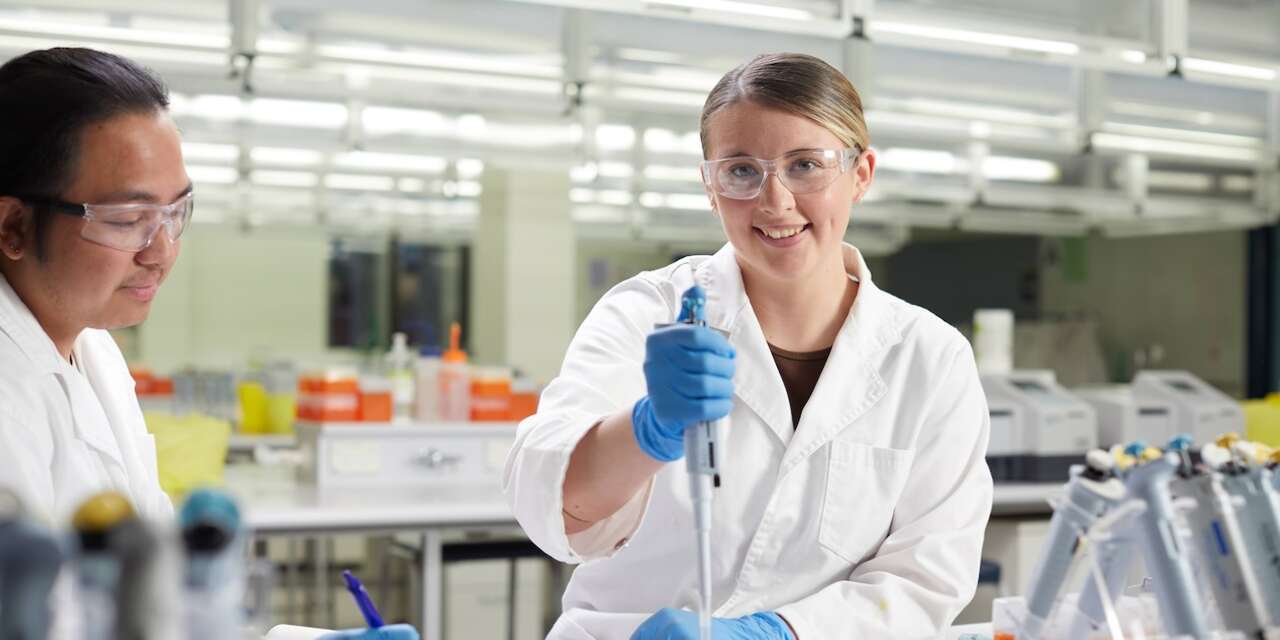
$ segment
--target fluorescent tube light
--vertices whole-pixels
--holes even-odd
[[[640,201],[643,206],[650,208],[661,208],[710,211],[711,207],[706,194],[668,193],[646,192],[640,195]]]
[[[343,190],[384,191],[389,191],[395,188],[395,181],[391,177],[347,174],[327,174],[324,179],[324,184],[327,188]]]
[[[634,170],[630,164],[622,162],[589,162],[571,167],[569,171],[571,181],[579,183],[588,183],[594,181],[597,177],[622,178],[627,178],[633,175]]]
[[[5,16],[0,18],[0,28],[8,30],[70,38],[102,39],[146,44],[225,50],[229,45],[229,39],[225,34],[203,33],[193,29],[173,30],[158,30],[141,28],[88,24],[41,20],[27,20]]]
[[[958,172],[962,167],[953,153],[942,151],[902,148],[888,148],[877,155],[877,168],[916,173],[949,174]]]
[[[458,177],[465,179],[472,179],[480,177],[483,174],[485,166],[482,160],[470,158],[463,158],[456,161],[455,165]]]
[[[255,147],[250,150],[251,161],[256,165],[270,165],[298,167],[319,165],[323,159],[323,154],[316,150],[278,147]]]
[[[426,136],[439,136],[453,131],[451,124],[441,113],[427,110],[372,106],[361,109],[361,120],[363,128],[367,133],[377,135],[405,133]]]
[[[699,171],[696,165],[691,165],[686,167],[663,165],[650,165],[645,167],[644,172],[645,178],[652,180],[660,180],[690,182],[701,183],[702,179]]]
[[[600,176],[615,178],[627,178],[632,176],[634,172],[633,168],[630,164],[623,162],[616,162],[606,161],[598,163],[598,171]]]
[[[640,194],[639,201],[641,205],[647,208],[661,208],[665,202],[662,194],[651,192],[645,192]]]
[[[1120,52],[1120,57],[1125,61],[1134,64],[1144,64],[1147,60],[1148,56],[1144,51],[1128,49]]]
[[[945,151],[905,148],[889,148],[878,154],[878,168],[906,172],[949,175],[966,173],[972,170],[967,160]],[[1053,162],[1038,159],[1001,156],[991,156],[983,159],[982,172],[988,179],[1033,182],[1052,182],[1060,179],[1060,168]]]
[[[595,143],[600,149],[611,150],[624,150],[629,149],[635,144],[636,134],[634,128],[628,125],[612,124],[600,124],[595,131]]]
[[[188,96],[181,94],[172,94],[170,104],[170,111],[176,116],[188,116],[217,121],[234,121],[242,118],[245,112],[244,102],[237,96],[214,94],[205,94],[193,96]]]
[[[588,162],[583,164],[574,166],[569,169],[570,181],[577,183],[589,183],[593,181],[598,177],[599,173],[597,164],[593,162]]]
[[[182,147],[184,161],[201,160],[199,161],[235,162],[239,157],[240,150],[236,145],[211,143],[183,142]]]
[[[1187,70],[1259,80],[1270,81],[1277,79],[1279,73],[1274,69],[1270,68],[1224,62],[1199,58],[1189,57],[1182,59],[1181,63],[1183,68]]]
[[[217,184],[232,184],[237,182],[239,177],[238,171],[234,168],[198,165],[189,165],[185,168],[190,179],[198,186],[202,183]]]
[[[465,88],[469,90],[484,89],[547,95],[556,95],[563,91],[563,84],[558,80],[505,76],[488,73],[437,70],[415,67],[402,67],[334,61],[317,63],[313,68],[318,72],[339,74],[345,77],[349,74],[358,74],[362,76],[402,82],[406,81]]]
[[[684,59],[680,54],[668,51],[627,47],[621,47],[614,50],[614,54],[617,58],[637,62],[643,62],[665,64],[684,64]]]
[[[582,126],[575,123],[567,125],[557,124],[529,124],[490,122],[484,125],[482,132],[478,130],[468,134],[460,129],[459,138],[482,143],[531,148],[538,148],[579,144],[582,139]]]
[[[644,136],[645,149],[660,153],[683,153],[700,156],[702,152],[700,136],[698,132],[694,131],[678,134],[670,130],[658,128],[645,129]]]
[[[397,189],[402,192],[413,193],[420,193],[426,188],[426,181],[420,178],[400,178],[397,182]]]
[[[1092,135],[1092,143],[1096,148],[1184,156],[1194,158],[1204,158],[1255,163],[1259,160],[1259,151],[1256,149],[1152,138],[1104,132],[1097,132]]]
[[[1247,148],[1257,148],[1261,143],[1260,139],[1254,137],[1234,134],[1227,134],[1197,130],[1113,122],[1103,122],[1102,131],[1126,135],[1145,136],[1198,143],[1232,146]]]
[[[1033,182],[1053,182],[1059,180],[1061,173],[1059,167],[1054,163],[1048,161],[1036,159],[999,156],[990,156],[985,159],[982,166],[984,174],[988,179]]]
[[[455,121],[458,134],[462,137],[467,137],[482,136],[486,133],[487,125],[486,119],[480,114],[469,113],[459,116]]]
[[[1015,49],[1067,55],[1076,55],[1080,49],[1078,45],[1069,42],[1026,37],[925,25],[872,20],[870,26],[873,32],[889,33],[933,39],[945,40],[971,44],[978,44]]]
[[[282,187],[289,187],[306,188],[315,187],[319,182],[319,178],[316,173],[293,171],[263,170],[254,170],[250,175],[251,182],[258,185]]]
[[[459,180],[454,183],[457,197],[472,198],[480,196],[482,192],[482,186],[480,182],[471,180]]]
[[[334,103],[263,98],[250,99],[247,103],[238,96],[214,94],[207,94],[190,97],[178,94],[172,97],[170,110],[176,115],[196,117],[216,121],[232,121],[245,119],[262,124],[338,129],[346,125],[347,111],[345,105]]]
[[[813,13],[800,9],[729,0],[648,0],[646,4],[653,8],[669,7],[687,9],[704,10],[798,21],[811,20],[815,17]]]
[[[619,100],[672,105],[687,107],[700,107],[704,104],[706,97],[705,93],[686,92],[634,87],[620,87],[614,90],[614,97]]]
[[[597,201],[601,204],[619,206],[626,206],[631,204],[632,200],[632,193],[622,190],[602,190],[597,192]]]
[[[257,123],[289,126],[337,129],[345,126],[348,116],[348,110],[344,104],[322,102],[258,98],[250,101],[248,108],[248,118]]]
[[[527,57],[513,56],[481,56],[460,51],[412,49],[395,49],[361,45],[334,45],[322,45],[317,48],[319,55],[336,59],[437,69],[484,72],[559,79],[561,67],[554,63],[531,61]]]
[[[1053,114],[1043,114],[1028,110],[994,105],[972,103],[926,98],[917,98],[897,99],[887,98],[877,101],[877,108],[909,111],[909,112],[950,118],[1062,128],[1074,124],[1074,115],[1065,113]]]
[[[334,166],[350,169],[382,170],[392,172],[406,172],[439,173],[443,172],[447,166],[445,158],[405,154],[353,151],[337,154],[334,159]]]

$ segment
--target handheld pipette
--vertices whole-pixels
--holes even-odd
[[[182,636],[177,597],[179,582],[173,543],[138,517],[128,499],[119,493],[108,491],[93,496],[78,508],[72,522],[79,541],[77,563],[86,637],[90,640],[168,640]]]
[[[1209,635],[1205,620],[1203,603],[1191,569],[1189,554],[1183,543],[1177,525],[1178,519],[1170,490],[1170,480],[1180,470],[1181,460],[1179,454],[1171,453],[1143,457],[1148,459],[1132,469],[1126,479],[1126,486],[1131,497],[1141,499],[1147,508],[1135,516],[1135,530],[1144,542],[1143,550],[1148,572],[1153,577],[1161,614],[1167,634],[1200,638]]]
[[[685,430],[685,455],[689,477],[698,548],[699,595],[699,631],[701,640],[708,640],[710,636],[712,597],[711,552],[711,529],[713,488],[719,486],[718,468],[715,453],[717,437],[715,422],[700,422]],[[707,326],[705,318],[705,295],[702,289],[695,285],[683,293],[681,318],[687,323],[699,326]]]
[[[1040,637],[1043,628],[1048,620],[1080,546],[1082,538],[1096,520],[1125,497],[1125,485],[1114,475],[1114,461],[1108,453],[1101,450],[1093,450],[1087,454],[1084,468],[1073,467],[1072,476],[1067,485],[1065,501],[1057,505],[1051,521],[1046,550],[1032,575],[1026,598],[1028,614],[1019,631],[1019,636],[1034,640]]]
[[[29,521],[22,504],[16,495],[0,488],[0,640],[42,640],[48,636],[52,623],[48,599],[63,560],[63,551],[53,533]]]
[[[1101,528],[1107,533],[1104,541],[1095,544],[1092,551],[1097,557],[1093,560],[1100,568],[1101,580],[1091,574],[1084,584],[1066,638],[1084,638],[1104,628],[1108,623],[1108,604],[1114,601],[1122,592],[1132,556],[1137,543],[1131,523],[1133,509],[1126,509],[1126,503],[1108,509],[1108,511],[1091,526],[1090,533]],[[1115,445],[1110,452],[1112,460],[1112,473],[1123,482],[1129,472],[1138,462],[1138,457],[1146,447],[1144,443],[1137,442],[1127,446]]]
[[[1234,498],[1226,486],[1227,478],[1222,471],[1233,465],[1230,451],[1208,442],[1200,450],[1202,465],[1179,487],[1196,500],[1196,505],[1186,515],[1188,525],[1193,529],[1193,538],[1199,542],[1200,557],[1221,621],[1232,624],[1234,628],[1258,636],[1270,625],[1266,595],[1259,579],[1262,567],[1249,560],[1250,552],[1241,517],[1245,502]]]
[[[1232,434],[1218,438],[1216,444],[1222,451],[1217,460],[1206,460],[1206,464],[1213,464],[1220,475],[1223,490],[1241,505],[1234,510],[1243,542],[1243,549],[1248,558],[1247,563],[1258,583],[1259,591],[1266,596],[1265,608],[1269,616],[1268,625],[1280,624],[1280,512],[1267,484],[1271,482],[1271,472],[1255,462],[1252,447]]]
[[[179,520],[186,559],[185,578],[186,596],[190,602],[186,609],[187,640],[221,640],[242,634],[245,621],[243,604],[246,590],[246,574],[244,566],[244,540],[239,509],[230,496],[219,491],[200,488],[189,495],[179,514]]]
[[[1126,485],[1127,501],[1139,500],[1144,508],[1135,511],[1120,524],[1112,542],[1099,551],[1099,562],[1102,568],[1105,597],[1095,580],[1088,581],[1080,596],[1077,614],[1067,637],[1088,637],[1103,624],[1104,599],[1111,602],[1121,592],[1124,578],[1132,561],[1132,549],[1141,545],[1148,571],[1151,575],[1165,629],[1173,635],[1189,635],[1198,639],[1207,635],[1204,607],[1194,581],[1187,551],[1182,544],[1176,524],[1178,520],[1170,490],[1170,481],[1182,468],[1182,453],[1165,453],[1136,441],[1125,448],[1120,473]]]
[[[107,492],[94,496],[82,504],[75,513],[73,527],[77,535],[76,566],[79,587],[78,594],[81,601],[82,625],[86,633],[85,640],[108,640],[116,637],[117,625],[116,596],[121,580],[121,560],[111,551],[111,532],[135,516],[132,506],[125,497],[117,493]]]

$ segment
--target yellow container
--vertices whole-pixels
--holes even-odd
[[[294,426],[297,408],[296,395],[292,393],[268,393],[266,397],[266,432],[274,434],[290,434],[294,432]]]
[[[1255,442],[1259,442],[1273,448],[1280,448],[1280,393],[1271,393],[1265,399],[1242,402],[1245,416],[1247,439]]]
[[[144,414],[148,430],[155,437],[159,478],[162,489],[172,498],[177,498],[200,486],[216,486],[222,483],[231,430],[230,422],[198,414],[179,417],[166,413],[153,412]]]
[[[268,398],[264,387],[261,383],[254,381],[245,381],[238,384],[238,392],[241,408],[241,415],[240,432],[247,434],[260,434],[268,432],[269,417]]]

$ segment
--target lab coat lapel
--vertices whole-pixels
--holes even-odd
[[[114,435],[110,422],[89,382],[77,371],[68,367],[69,371],[59,373],[58,376],[69,399],[76,437],[101,454],[117,487],[122,490],[128,487],[124,456]]]
[[[737,400],[756,414],[776,436],[784,449],[791,440],[793,432],[785,388],[760,327],[746,295],[739,268],[731,244],[726,244],[709,260],[701,264],[695,277],[700,285],[711,290],[708,300],[708,322],[712,327],[728,331],[730,342],[736,352],[736,371],[734,379],[734,392]],[[732,424],[726,437],[731,437]]]
[[[857,420],[885,394],[887,386],[879,374],[879,365],[887,349],[902,339],[892,309],[884,293],[875,286],[869,271],[858,250],[845,244],[846,271],[859,279],[859,290],[853,306],[836,339],[815,389],[802,414],[800,422],[784,456],[779,472],[781,478]]]
[[[43,329],[25,304],[4,278],[0,275],[0,332],[8,336],[25,355],[35,368],[42,373],[55,373],[70,368],[69,363],[62,359],[50,337]]]
[[[97,406],[117,447],[117,460],[127,472],[127,477],[134,502],[143,513],[153,517],[162,515],[152,498],[157,497],[158,475],[154,438],[148,431],[136,398],[135,383],[121,355],[109,335],[104,332],[86,331],[76,345],[77,357],[82,364],[88,384],[97,401]]]

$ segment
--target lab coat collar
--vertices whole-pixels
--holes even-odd
[[[0,274],[0,333],[7,335],[25,355],[37,372],[47,374],[59,374],[74,370],[68,361],[62,358],[53,341],[41,326],[31,311],[4,277]]]
[[[886,387],[878,372],[879,355],[902,339],[891,298],[874,284],[871,272],[859,250],[848,244],[843,245],[845,269],[860,285],[856,299],[837,337],[818,383],[797,428],[793,428],[786,391],[771,352],[746,295],[741,273],[731,244],[727,244],[696,269],[695,278],[708,292],[708,322],[714,327],[727,331],[738,355],[739,364],[735,378],[735,396],[764,420],[786,450],[779,473],[784,474],[835,436],[872,406],[884,394]]]
[[[839,435],[875,404],[888,390],[879,372],[885,353],[902,340],[901,327],[898,310],[891,297],[877,287],[861,254],[856,248],[846,244],[844,250],[845,270],[859,281],[859,289],[853,305],[833,345],[822,373],[801,417],[795,437],[788,447],[779,472],[781,476]]]
[[[52,340],[40,325],[34,315],[3,276],[0,276],[0,333],[6,335],[28,359],[30,367],[36,375],[56,375],[67,395],[76,436],[122,469],[125,463],[123,454],[113,434],[111,422],[103,410],[98,392],[88,378],[80,373],[71,363],[62,357]],[[86,347],[82,331],[73,348],[73,353],[87,371],[93,364],[93,357],[84,353]]]
[[[707,293],[706,313],[709,325],[728,333],[730,342],[736,352],[737,365],[734,380],[734,392],[738,401],[753,411],[769,428],[779,440],[780,448],[785,448],[793,436],[784,386],[754,312],[746,295],[741,273],[732,244],[727,244],[695,269],[695,280]],[[734,437],[731,427],[722,437]]]

